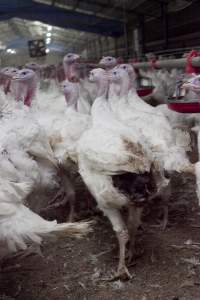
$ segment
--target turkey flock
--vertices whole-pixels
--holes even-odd
[[[28,63],[22,68],[7,67],[0,70],[0,132],[0,255],[2,260],[20,250],[29,251],[32,245],[40,245],[43,239],[53,234],[61,238],[68,236],[81,237],[92,231],[92,221],[77,221],[76,205],[79,200],[78,185],[91,193],[87,200],[90,206],[93,197],[98,207],[109,220],[116,235],[119,246],[119,260],[115,278],[128,279],[132,277],[127,267],[134,259],[137,254],[135,240],[138,229],[141,225],[143,212],[155,205],[157,198],[162,211],[163,219],[160,225],[164,229],[168,222],[168,204],[171,194],[171,181],[174,173],[188,173],[195,176],[197,195],[200,199],[200,162],[191,163],[187,153],[195,146],[191,136],[197,134],[198,148],[200,152],[200,118],[198,114],[182,114],[169,110],[166,101],[169,96],[173,96],[177,86],[177,78],[183,78],[181,82],[181,92],[185,91],[189,98],[200,99],[200,76],[193,74],[189,76],[184,75],[182,70],[141,70],[136,73],[132,65],[121,63],[114,57],[103,57],[94,69],[80,62],[80,56],[71,52],[63,58],[63,65],[55,66],[39,65],[35,63]],[[69,212],[67,222],[48,221],[30,208],[27,199],[32,193],[37,193],[39,189],[57,191],[56,196],[50,200],[45,209],[61,207],[65,210],[65,203],[69,204]],[[143,78],[143,82],[151,80],[154,86],[153,92],[142,98],[137,94],[139,78]]]

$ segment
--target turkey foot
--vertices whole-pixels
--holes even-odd
[[[166,231],[167,225],[171,225],[168,220],[168,216],[169,210],[167,205],[165,206],[163,206],[161,207],[163,211],[163,220],[159,221],[158,220],[158,224],[151,225],[150,227],[152,227],[160,229],[164,231],[165,229]]]
[[[43,256],[40,246],[41,245],[34,244],[30,246],[25,250],[15,255],[16,258],[20,260],[32,255],[37,255],[43,258],[44,258],[44,254]]]
[[[40,213],[46,212],[51,209],[61,207],[59,206],[64,206],[66,204],[65,193],[64,189],[62,186],[57,192],[53,199],[52,199],[48,202],[48,206],[40,209]]]
[[[62,200],[64,198],[65,194],[64,187],[63,186],[61,187],[60,188],[57,192],[53,199],[48,202],[49,206],[56,203],[57,200],[61,198]]]
[[[144,254],[144,249],[142,248],[135,248],[135,241],[132,245],[132,243],[129,243],[128,247],[127,256],[126,254],[126,259],[128,263],[128,266],[132,266],[136,265],[136,259],[140,257]]]
[[[123,231],[117,233],[117,236],[119,244],[119,262],[117,272],[115,276],[114,275],[114,279],[119,279],[124,280],[131,279],[132,277],[128,270],[126,266],[125,259],[126,249],[126,245],[129,239],[128,231],[127,230],[123,230]]]
[[[21,265],[19,264],[13,264],[15,265],[4,266],[6,267],[0,266],[0,272],[3,273],[10,272],[11,271],[12,273],[13,270],[17,270],[21,268]]]

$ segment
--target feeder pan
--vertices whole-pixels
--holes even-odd
[[[154,88],[153,83],[152,85],[152,80],[149,78],[142,78],[140,77],[136,79],[137,85],[137,94],[141,97],[146,96],[152,93]]]
[[[200,113],[200,99],[196,100],[192,100],[191,102],[187,100],[183,97],[178,97],[180,98],[174,98],[168,99],[168,108],[174,111],[181,113]]]
[[[149,87],[147,86],[143,86],[137,89],[137,93],[140,97],[147,96],[153,92],[154,87],[150,86]]]

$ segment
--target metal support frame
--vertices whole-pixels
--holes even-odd
[[[175,59],[163,60],[157,61],[152,64],[152,62],[147,62],[133,63],[133,67],[137,69],[141,68],[145,69],[154,67],[157,68],[182,68],[186,67],[187,63],[187,59],[185,58],[181,58],[179,59]],[[195,57],[191,59],[192,63],[192,66],[195,67],[200,67],[200,57]]]
[[[4,0],[3,6],[0,2],[0,8],[1,12],[0,17],[0,21],[4,21],[11,18],[18,17],[22,19],[33,20],[37,20],[51,25],[56,26],[67,29],[71,28],[72,29],[79,30],[87,32],[100,34],[106,36],[111,36],[115,37],[123,35],[123,22],[115,19],[115,20],[102,17],[98,17],[93,14],[87,14],[82,12],[78,12],[73,10],[69,10],[65,9],[55,6],[55,1],[57,0],[52,0],[49,5],[31,0],[20,0],[20,6],[17,1],[12,2]]]

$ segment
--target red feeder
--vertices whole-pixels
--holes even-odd
[[[172,103],[168,103],[168,108],[174,111],[181,113],[200,113],[200,102],[186,102],[188,103],[184,102],[174,102]]]
[[[137,93],[140,97],[147,96],[153,92],[154,87],[139,87],[141,88],[137,89]]]

